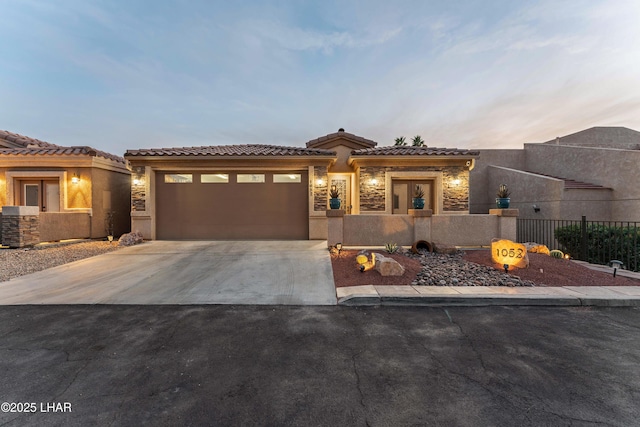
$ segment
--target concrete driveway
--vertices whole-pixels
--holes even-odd
[[[336,297],[330,258],[324,241],[154,241],[53,268],[0,283],[0,304],[265,304],[288,305],[336,305]]]

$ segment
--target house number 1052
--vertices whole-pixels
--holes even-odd
[[[511,249],[504,248],[500,249],[501,248],[496,248],[496,256],[508,257],[512,258],[516,258],[520,259],[523,258],[523,250],[520,248],[515,249],[511,248]]]

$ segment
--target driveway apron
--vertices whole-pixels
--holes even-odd
[[[336,297],[330,258],[324,241],[151,241],[140,245],[60,266],[0,283],[0,304],[265,304],[288,305],[336,305]]]

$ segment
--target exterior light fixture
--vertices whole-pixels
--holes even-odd
[[[343,246],[342,243],[336,243],[335,247],[338,251],[340,253],[342,249]]]
[[[371,186],[372,185],[376,185],[378,184],[378,180],[376,178],[372,178],[370,181]]]
[[[324,180],[322,179],[317,179],[316,181],[316,185],[319,186],[323,186],[324,184]]]
[[[141,183],[140,179],[138,178],[134,178],[133,180],[133,184],[136,186],[140,185]]]
[[[571,255],[567,253],[567,254],[564,255],[564,258],[568,260],[572,257],[569,256]]]
[[[78,184],[80,181],[80,179],[78,175],[76,174],[75,173],[71,180],[72,183],[74,184]]]
[[[460,185],[461,181],[460,179],[453,179],[451,182],[452,185],[456,186]]]

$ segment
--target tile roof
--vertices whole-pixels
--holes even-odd
[[[127,150],[125,157],[148,156],[212,156],[216,157],[229,156],[334,156],[337,154],[333,151],[324,149],[315,149],[286,146],[280,146],[257,144],[250,144],[246,145],[234,145],[212,146],[190,147],[162,148]]]
[[[40,148],[0,148],[0,155],[86,155],[96,157],[101,157],[121,163],[125,163],[124,158],[86,146],[79,146],[65,147],[50,145],[51,146]]]
[[[33,147],[58,147],[57,145],[36,139],[3,130],[0,130],[0,141],[5,141],[9,143],[9,145],[16,147],[28,148]]]
[[[479,156],[479,151],[473,151],[465,149],[449,148],[439,148],[423,146],[422,147],[406,146],[387,146],[383,147],[354,150],[350,153],[353,155],[360,156]]]
[[[567,189],[610,189],[610,188],[595,184],[579,181],[574,180],[560,177],[536,172],[526,171],[526,172],[534,174],[551,178],[558,179],[564,181],[564,188]]]
[[[125,162],[124,158],[86,146],[77,146],[65,147],[21,135],[3,130],[0,130],[0,154],[7,155],[87,155],[97,157],[101,157],[124,164]],[[4,147],[1,141],[4,141],[9,147]]]
[[[333,133],[311,140],[306,143],[306,147],[311,148],[314,146],[333,139],[342,137],[348,139],[358,142],[366,146],[374,147],[378,144],[376,142],[344,131],[345,130],[340,130],[337,132]]]

